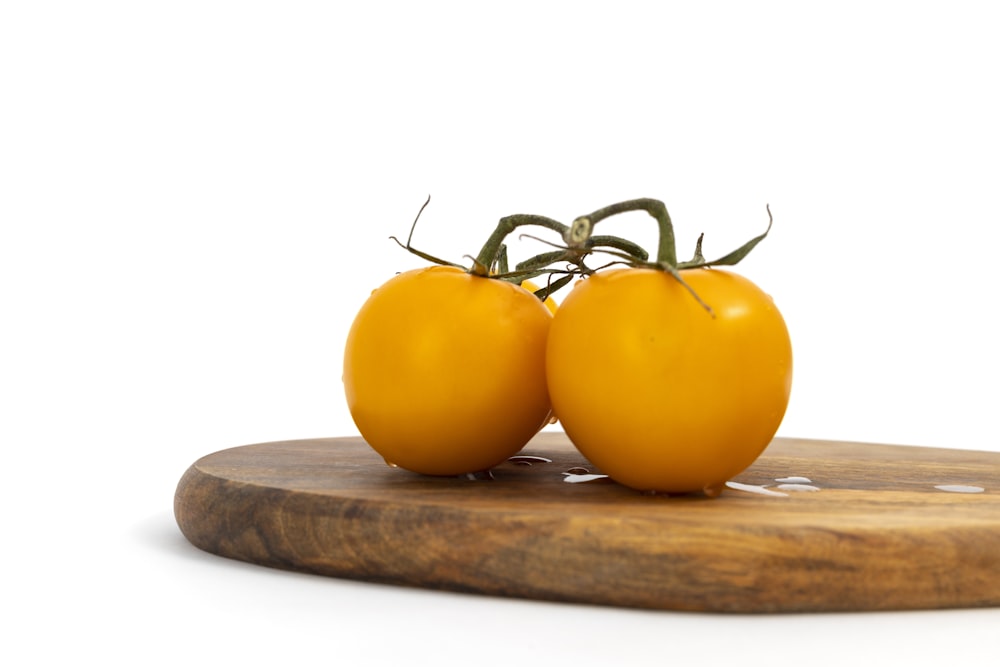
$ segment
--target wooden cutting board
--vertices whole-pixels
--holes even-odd
[[[220,451],[198,460],[183,474],[175,494],[175,515],[182,533],[196,546],[211,553],[267,566],[366,581],[504,596],[641,608],[738,612],[843,611],[1000,606],[1000,453],[780,438],[746,471],[720,497],[643,495],[605,479],[579,482],[580,467],[597,474],[560,433],[542,432],[520,455],[494,469],[492,480],[426,477],[388,466],[360,438],[330,438],[257,444]]]

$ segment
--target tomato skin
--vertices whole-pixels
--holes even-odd
[[[792,351],[786,324],[771,298],[744,276],[715,268],[681,271],[684,280],[714,312],[714,319],[672,275],[653,269],[626,269],[601,272],[578,282],[562,302],[550,332],[547,349],[547,376],[553,408],[572,443],[598,468],[617,482],[639,490],[678,493],[716,489],[750,465],[767,447],[780,425],[791,393]]]
[[[545,345],[553,314],[527,290],[508,282],[474,276],[454,267],[435,266],[401,273],[374,291],[356,316],[346,340],[343,381],[349,410],[364,440],[390,463],[426,475],[457,475],[490,469],[518,452],[544,424],[551,410],[545,379]]]

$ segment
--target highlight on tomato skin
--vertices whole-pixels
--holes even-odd
[[[724,483],[753,463],[771,441],[783,418],[791,392],[792,352],[788,329],[773,300],[751,281],[730,271],[712,268],[680,271],[684,284],[668,273],[654,269],[629,268],[600,272],[578,282],[562,302],[549,334],[546,357],[548,386],[554,410],[570,440],[590,462],[615,481],[641,491],[717,494]],[[711,312],[691,296],[692,288]]]
[[[451,266],[434,266],[400,273],[375,290],[358,312],[345,344],[343,384],[350,413],[364,440],[388,462],[419,474],[452,476],[488,470],[518,452],[542,427],[551,411],[545,376],[545,344],[553,318],[551,310],[526,289],[509,282],[476,276]]]

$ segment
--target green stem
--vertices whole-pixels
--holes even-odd
[[[619,237],[607,235],[601,235],[599,236],[592,236],[589,241],[588,247],[595,248],[612,248],[623,252],[633,258],[644,261],[648,260],[648,252],[643,248],[630,240]]]
[[[509,269],[508,265],[507,246],[502,243],[499,248],[497,254],[491,267],[491,272],[494,274],[503,274],[507,273]]]
[[[557,250],[538,254],[528,259],[518,263],[516,266],[516,271],[523,271],[540,270],[547,266],[559,261],[567,261],[568,255],[567,250]]]
[[[564,236],[568,226],[553,219],[543,216],[527,214],[516,214],[501,218],[495,230],[490,236],[475,259],[472,273],[479,275],[488,275],[480,273],[482,267],[488,267],[492,266],[507,236],[511,234],[516,228],[527,225],[541,226],[555,231]]]
[[[659,229],[659,240],[657,252],[656,263],[671,267],[676,267],[677,263],[675,240],[673,228],[668,212],[664,203],[658,200],[647,198],[641,198],[613,204],[598,210],[586,216],[582,216],[574,221],[566,240],[570,245],[581,245],[589,238],[594,224],[606,218],[622,213],[641,210],[646,212],[657,221]]]

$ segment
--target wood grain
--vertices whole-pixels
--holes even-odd
[[[525,465],[509,461],[493,470],[493,481],[426,477],[389,467],[359,438],[333,438],[257,444],[220,451],[196,461],[181,478],[175,496],[175,517],[185,537],[204,551],[265,566],[368,581],[492,595],[641,608],[733,612],[847,611],[1000,606],[1000,453],[777,438],[758,461],[734,481],[776,489],[778,477],[805,476],[819,491],[789,490],[779,497],[728,488],[719,498],[646,496],[606,480],[566,484],[564,472],[579,466],[594,470],[559,433],[542,433],[522,453],[552,460]],[[947,484],[982,487],[981,493],[952,493],[934,487]]]

